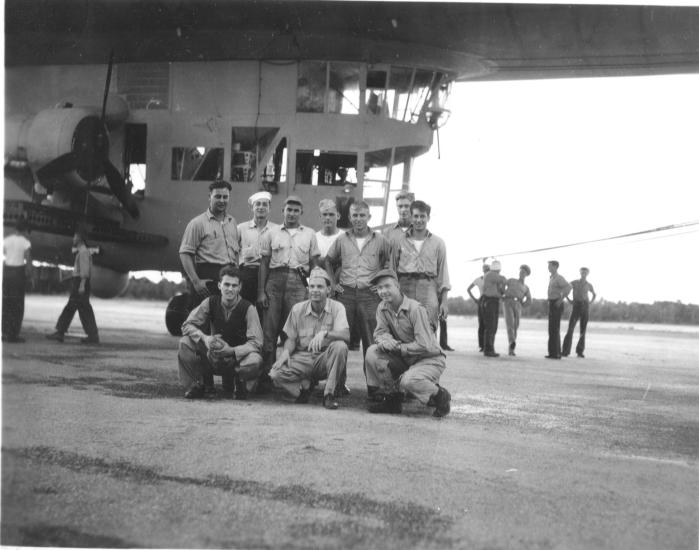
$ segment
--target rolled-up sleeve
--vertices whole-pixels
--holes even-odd
[[[202,238],[202,230],[201,225],[195,217],[187,225],[184,232],[179,250],[179,254],[186,254],[195,255]]]
[[[437,251],[437,275],[438,291],[451,290],[446,253],[446,246],[443,241],[440,241]]]
[[[199,306],[192,310],[182,326],[182,334],[190,337],[193,341],[197,343],[201,341],[205,335],[201,329],[207,326],[210,321],[210,307],[209,303],[210,299],[206,298]]]

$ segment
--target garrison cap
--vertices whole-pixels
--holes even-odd
[[[337,207],[335,201],[334,201],[330,199],[324,199],[319,202],[319,210],[321,213],[328,210],[333,210],[337,211]]]
[[[398,279],[396,273],[392,269],[383,269],[376,273],[376,274],[370,281],[372,285],[376,285],[380,279],[387,277],[393,278],[397,281]]]
[[[317,267],[316,267],[311,270],[309,277],[309,279],[320,277],[325,279],[328,285],[332,282],[331,281],[330,278],[328,274],[324,269]]]
[[[290,195],[284,200],[284,205],[286,205],[290,203],[295,204],[297,204],[303,207],[303,203],[301,199],[301,198],[296,195]]]
[[[256,201],[262,200],[266,200],[271,202],[272,198],[271,193],[264,191],[260,191],[255,193],[248,198],[248,203],[251,207]]]

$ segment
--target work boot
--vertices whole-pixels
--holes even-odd
[[[324,394],[322,404],[324,408],[331,410],[335,410],[339,408],[339,405],[335,400],[334,396],[331,394]]]
[[[334,397],[345,397],[350,395],[351,394],[351,390],[344,384],[343,384],[335,388],[334,395],[333,393]]]
[[[434,398],[434,402],[436,407],[433,413],[433,417],[443,417],[450,413],[450,406],[451,396],[449,392],[444,388],[440,386],[438,391]]]
[[[295,403],[298,404],[305,404],[309,403],[310,398],[311,394],[311,390],[306,388],[301,388],[299,396],[296,398]]]
[[[59,342],[64,342],[64,333],[57,331],[54,332],[54,333],[46,335],[46,339],[47,339]]]
[[[204,397],[204,386],[200,383],[196,382],[185,392],[184,397],[186,399],[199,399]]]
[[[401,395],[398,393],[393,393],[386,396],[381,402],[373,404],[368,407],[368,411],[371,413],[380,414],[401,414],[402,410]]]
[[[273,391],[273,383],[268,373],[264,373],[259,376],[257,386],[255,390],[257,394],[267,394]]]
[[[235,400],[248,400],[248,392],[246,384],[246,381],[240,379],[240,377],[236,374],[234,378],[235,386]]]

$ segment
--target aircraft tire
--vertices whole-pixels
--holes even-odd
[[[190,299],[189,294],[184,294],[180,293],[171,298],[166,309],[165,320],[168,331],[172,336],[182,336],[181,328],[182,324],[186,319],[190,311],[189,307]]]

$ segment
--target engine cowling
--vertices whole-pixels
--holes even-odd
[[[100,298],[113,298],[122,295],[125,291],[129,282],[129,272],[119,272],[109,268],[92,265],[90,280],[91,293]]]

